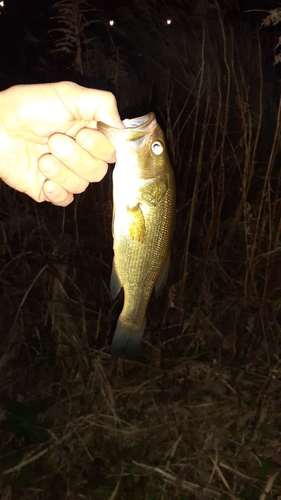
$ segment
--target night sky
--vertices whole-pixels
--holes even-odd
[[[4,0],[5,4],[5,10],[11,11],[11,9],[15,11],[15,13],[19,10],[32,17],[41,14],[45,14],[46,12],[55,2],[54,0]],[[268,10],[281,7],[281,2],[276,0],[238,0],[237,3],[239,3],[241,11],[256,9],[257,10],[261,9]],[[98,4],[104,7],[105,12],[111,17],[114,15],[118,7],[123,6],[129,6],[132,2],[129,0],[101,0],[99,3],[92,0],[89,0],[89,4],[94,6]],[[170,0],[166,0],[163,4],[174,6],[176,1]],[[224,0],[218,0],[222,7],[224,6]],[[190,2],[183,0],[182,4]],[[236,5],[234,1],[232,5]]]
[[[51,69],[51,53],[53,48],[53,39],[50,33],[51,23],[50,19],[54,14],[53,6],[56,0],[4,0],[5,6],[1,8],[0,23],[0,82],[1,88],[20,82],[25,83],[48,80],[64,77],[71,77],[71,75],[62,75],[57,68]],[[219,0],[221,7],[226,10],[231,5],[234,9],[236,18],[240,16],[245,22],[249,22],[256,26],[267,14],[260,12],[242,13],[248,10],[270,10],[281,6],[281,1],[271,0],[239,0],[231,2],[227,0]],[[88,0],[88,3],[94,7],[100,8],[101,16],[103,11],[106,18],[113,20],[119,7],[125,6],[129,9],[133,3],[129,0]],[[192,4],[191,0],[158,0],[156,5],[173,6],[180,5],[181,9]],[[96,23],[91,28],[97,36],[103,36],[108,27],[101,23]],[[116,31],[112,30],[110,36],[116,37]],[[41,66],[40,73],[35,69]],[[156,22],[152,18],[151,23]],[[44,73],[44,64],[46,69]]]

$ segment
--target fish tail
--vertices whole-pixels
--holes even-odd
[[[141,325],[129,325],[123,324],[122,320],[119,317],[117,324],[114,334],[111,346],[111,352],[110,350],[112,360],[115,360],[119,357],[124,354],[129,358],[133,358],[136,354],[140,346],[143,337],[146,324],[146,318]]]

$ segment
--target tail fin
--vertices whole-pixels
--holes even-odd
[[[146,324],[146,318],[140,326],[134,326],[133,324],[131,328],[122,324],[122,321],[119,317],[117,324],[114,334],[111,347],[111,356],[112,360],[116,360],[119,357],[124,354],[129,358],[133,358],[136,354],[141,344]]]

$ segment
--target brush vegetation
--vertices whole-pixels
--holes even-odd
[[[235,2],[179,1],[172,8],[162,2],[135,2],[117,11],[115,33],[108,31],[95,37],[95,14],[87,8],[87,2],[57,0],[55,17],[64,16],[54,43],[52,57],[61,58],[66,49],[66,67],[72,57],[74,80],[93,75],[91,84],[115,90],[123,118],[154,110],[165,131],[177,181],[177,214],[169,278],[163,296],[149,303],[147,331],[137,360],[121,359],[114,365],[109,357],[109,346],[121,305],[120,300],[112,303],[109,290],[112,254],[111,222],[112,204],[111,175],[92,185],[66,209],[35,203],[2,184],[0,196],[1,223],[0,264],[1,349],[0,464],[0,487],[2,500],[117,500],[212,499],[231,500],[281,500],[281,317],[280,204],[281,194],[280,149],[281,103],[273,51],[275,41],[269,27],[258,29],[236,15]],[[70,34],[79,9],[84,9],[79,20],[84,39]],[[99,51],[97,76],[93,55],[101,45],[104,59]],[[165,25],[169,16],[173,24]]]

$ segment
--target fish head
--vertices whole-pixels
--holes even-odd
[[[156,121],[155,113],[151,112],[146,115],[137,118],[124,120],[125,129],[118,129],[101,122],[97,122],[97,128],[106,135],[115,148],[117,160],[116,166],[127,170],[127,174],[132,168],[138,176],[143,179],[149,179],[160,174],[169,162],[168,154],[163,131]]]
[[[97,123],[98,129],[103,132],[113,145],[116,151],[116,162],[113,174],[114,190],[114,203],[133,208],[137,207],[141,202],[143,212],[149,210],[149,207],[155,207],[163,198],[166,193],[172,178],[173,178],[172,169],[169,159],[163,131],[156,120],[155,114],[151,112],[146,115],[137,118],[124,120],[123,122],[126,128],[122,129],[115,128],[100,122]]]

